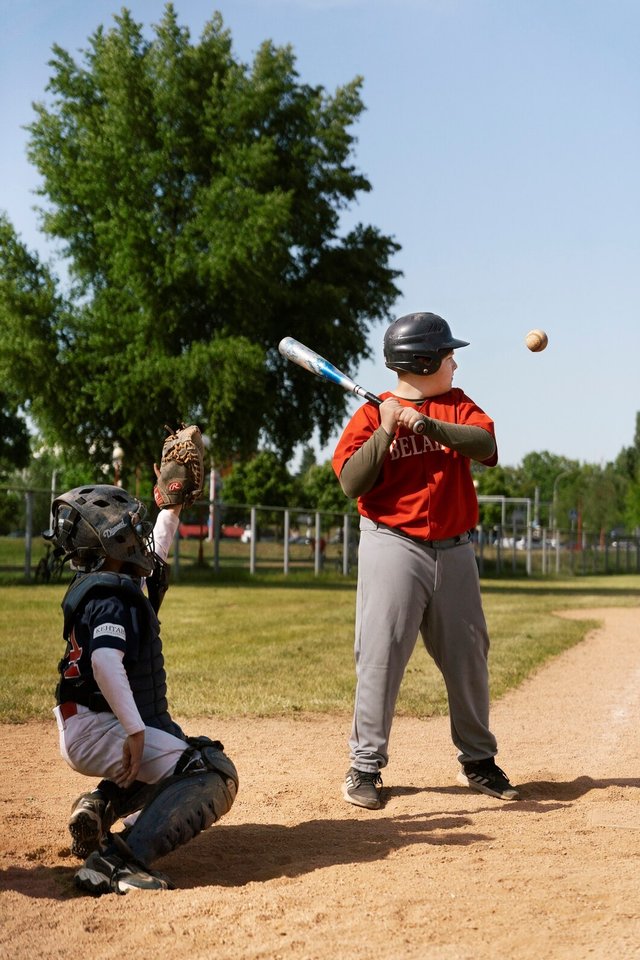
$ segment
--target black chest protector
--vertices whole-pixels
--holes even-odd
[[[139,582],[129,576],[112,572],[99,572],[76,576],[62,601],[64,620],[64,639],[68,642],[65,656],[58,666],[61,678],[56,689],[56,702],[73,701],[97,711],[111,710],[93,677],[67,678],[63,673],[72,643],[72,630],[78,635],[81,631],[82,616],[88,602],[101,596],[117,596],[122,602],[129,622],[125,625],[128,648],[134,651],[133,657],[126,653],[123,662],[135,702],[142,719],[146,725],[170,732],[182,739],[184,735],[171,718],[168,710],[166,678],[159,621],[151,604],[143,592]]]

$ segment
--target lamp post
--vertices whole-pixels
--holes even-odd
[[[124,455],[124,449],[117,443],[113,446],[112,461],[114,472],[114,486],[122,486],[121,474]]]
[[[52,509],[56,494],[59,470],[58,467],[53,467],[51,476],[50,495],[50,526],[53,527],[53,520]],[[63,450],[58,445],[54,445],[52,449],[52,453],[55,458],[55,462],[58,463]]]

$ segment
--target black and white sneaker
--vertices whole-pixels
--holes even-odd
[[[344,799],[349,803],[370,809],[377,809],[381,806],[380,795],[382,787],[382,779],[379,772],[364,772],[351,767],[347,772],[342,789]]]
[[[107,854],[94,851],[87,859],[84,865],[76,872],[74,881],[77,888],[92,895],[97,896],[108,893],[124,894],[133,889],[156,890],[175,889],[168,877],[159,873],[153,873],[134,861],[128,861],[114,853]]]
[[[83,793],[75,800],[72,806],[72,811],[68,824],[68,828],[72,838],[71,852],[80,859],[84,860],[93,852],[98,850],[111,824],[106,817],[107,804],[98,790],[90,793]]]
[[[463,768],[457,775],[458,782],[465,786],[491,796],[506,800],[519,800],[520,796],[517,790],[510,783],[504,771],[495,764],[495,760],[491,757],[483,760],[463,764]]]

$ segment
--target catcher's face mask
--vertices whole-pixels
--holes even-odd
[[[107,557],[120,563],[129,565],[136,576],[147,576],[153,571],[154,561],[152,524],[146,520],[146,508],[141,502],[117,486],[98,485],[75,488],[55,499],[52,510],[54,519],[53,529],[44,535],[59,546],[71,563],[72,568],[85,572],[99,570]]]

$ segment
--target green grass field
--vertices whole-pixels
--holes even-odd
[[[354,690],[353,641],[355,586],[353,579],[332,574],[316,578],[307,573],[288,578],[272,574],[212,578],[209,573],[202,583],[174,583],[160,612],[172,712],[177,716],[274,716],[308,712],[341,713],[351,711]],[[617,605],[639,606],[640,576],[559,579],[483,581],[485,608],[492,640],[490,667],[493,699],[518,683],[548,659],[581,640],[593,621],[566,621],[553,616],[553,610]],[[60,603],[65,585],[0,585],[3,628],[0,638],[0,722],[20,722],[51,717],[57,663],[63,651]],[[398,714],[427,716],[446,713],[446,698],[441,677],[419,642],[407,669],[398,707]]]

